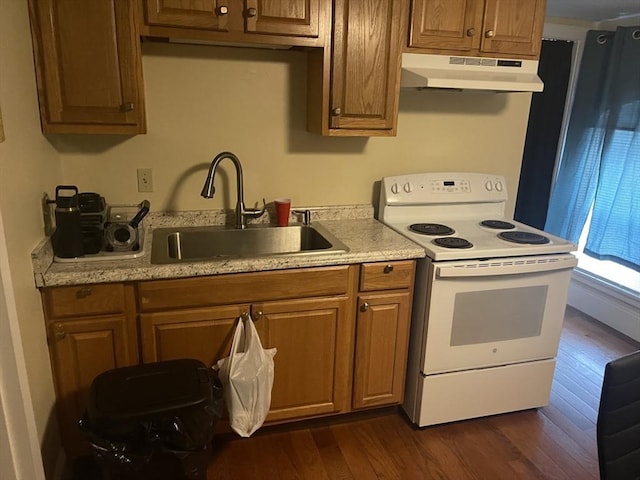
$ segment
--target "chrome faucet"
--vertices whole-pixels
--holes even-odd
[[[216,170],[220,162],[226,158],[230,159],[233,163],[236,169],[237,187],[237,201],[235,209],[235,229],[246,229],[246,218],[258,218],[265,213],[265,200],[263,199],[263,209],[246,209],[244,204],[243,193],[243,176],[241,163],[237,156],[229,152],[221,152],[213,158],[209,170],[206,180],[200,195],[205,198],[211,198],[215,195],[214,179]]]

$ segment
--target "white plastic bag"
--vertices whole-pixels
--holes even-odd
[[[246,314],[238,319],[229,356],[219,360],[216,365],[223,388],[223,393],[232,429],[242,437],[248,437],[262,426],[270,408],[271,394],[274,376],[274,363],[273,358],[278,349],[263,349],[260,339],[250,316]]]

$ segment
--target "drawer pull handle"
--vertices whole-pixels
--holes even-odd
[[[91,295],[93,290],[89,287],[81,287],[76,293],[76,297],[79,299],[85,298]]]
[[[485,32],[485,37],[488,38],[493,38],[495,36],[495,32],[493,30],[489,30]]]
[[[121,103],[120,110],[123,114],[124,113],[130,112],[134,110],[134,104],[130,102],[127,102],[122,104]]]
[[[472,37],[475,35],[475,29],[473,28],[469,28],[468,30],[467,28],[466,34],[467,36]]]
[[[385,266],[383,271],[384,271],[385,275],[386,274],[393,272],[394,268],[394,266],[390,264],[389,264]]]
[[[341,108],[340,107],[336,107],[332,110],[332,114],[335,116],[338,116],[342,114]]]
[[[247,9],[247,16],[250,17],[255,17],[257,14],[257,9],[252,7]]]
[[[368,302],[364,302],[361,306],[361,311],[364,312],[368,311],[369,307],[369,306]]]
[[[218,6],[216,10],[216,14],[220,16],[228,14],[228,7],[226,6]]]
[[[262,319],[264,314],[263,313],[262,311],[256,311],[253,316],[254,320],[260,320]]]

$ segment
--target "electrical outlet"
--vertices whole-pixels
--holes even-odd
[[[138,192],[152,192],[153,190],[152,169],[148,168],[138,168],[137,171],[137,176]]]

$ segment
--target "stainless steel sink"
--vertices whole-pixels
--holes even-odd
[[[194,227],[158,228],[153,231],[151,264],[161,264],[202,261],[226,258],[247,258],[289,254],[304,255],[334,252],[345,252],[349,249],[322,226],[310,226],[303,225],[283,227],[252,227],[244,229],[231,229],[223,227]]]

